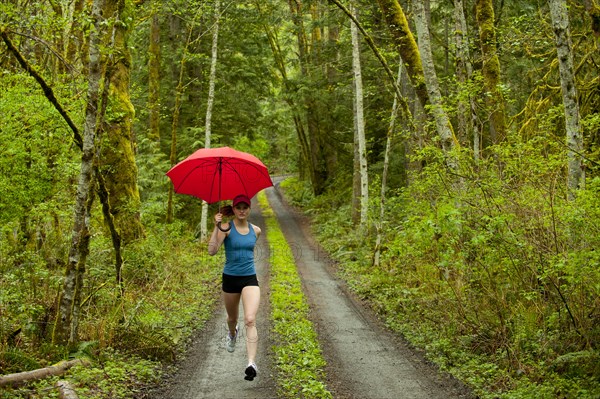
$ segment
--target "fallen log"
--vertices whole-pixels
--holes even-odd
[[[59,398],[62,399],[79,399],[79,398],[74,388],[70,382],[65,380],[59,380],[56,384],[57,389],[58,387],[59,393]]]
[[[75,360],[63,361],[51,366],[39,369],[23,372],[4,375],[0,377],[0,387],[18,385],[28,381],[42,379],[51,376],[61,375],[74,366],[79,365],[87,366],[90,364],[88,360],[74,359]]]

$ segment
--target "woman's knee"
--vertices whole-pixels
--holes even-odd
[[[255,315],[245,315],[244,323],[247,329],[248,328],[255,327],[256,325],[256,319]]]

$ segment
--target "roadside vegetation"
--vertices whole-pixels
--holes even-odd
[[[370,225],[382,221],[384,236],[380,266],[373,264],[374,230],[364,236],[352,225],[350,205],[344,199],[350,196],[351,184],[338,184],[326,194],[315,198],[306,184],[295,179],[288,179],[280,185],[291,202],[325,222],[314,225],[320,242],[336,261],[339,274],[348,282],[352,290],[370,303],[392,329],[426,352],[428,358],[469,385],[480,398],[555,398],[590,399],[600,397],[600,354],[596,348],[600,338],[599,308],[600,288],[600,180],[596,177],[572,202],[553,184],[562,177],[553,165],[560,160],[536,150],[534,143],[516,143],[512,148],[496,155],[495,162],[502,162],[509,179],[499,180],[493,162],[481,164],[478,178],[465,178],[459,188],[452,188],[446,169],[431,158],[419,158],[428,164],[420,175],[413,178],[409,186],[396,191],[388,198],[384,220],[372,217],[379,204],[372,202]],[[373,197],[377,197],[377,187],[372,185]]]
[[[314,327],[308,317],[309,308],[303,293],[301,281],[296,268],[293,254],[268,203],[265,193],[261,192],[258,197],[262,212],[265,219],[267,241],[271,252],[270,257],[271,270],[270,285],[270,298],[273,322],[275,363],[277,370],[277,381],[279,388],[278,394],[283,398],[333,398],[324,383],[325,378],[324,371],[325,363]]]
[[[0,306],[1,311],[0,335],[12,337],[7,341],[0,341],[0,375],[46,367],[65,359],[76,358],[89,360],[90,367],[78,366],[69,370],[65,375],[49,378],[15,388],[0,388],[0,399],[32,398],[58,398],[58,391],[53,385],[60,379],[68,379],[82,398],[97,399],[134,398],[145,387],[159,381],[165,365],[175,360],[184,347],[193,331],[202,327],[212,313],[213,305],[218,296],[217,284],[219,259],[207,256],[204,246],[191,239],[191,232],[184,224],[174,224],[167,227],[148,228],[145,241],[129,245],[127,250],[122,285],[115,283],[111,243],[97,238],[90,254],[88,283],[85,290],[80,325],[81,342],[75,347],[54,346],[42,339],[50,325],[62,270],[42,267],[43,259],[32,252],[19,268],[12,267],[15,255],[3,254],[4,262],[0,262]]]
[[[442,368],[469,384],[481,398],[600,398],[600,54],[598,47],[600,6],[597,1],[369,1],[315,0],[311,2],[190,0],[0,1],[0,374],[28,371],[71,358],[90,358],[92,367],[73,369],[65,377],[90,398],[135,397],[137,388],[160,377],[161,364],[174,360],[192,332],[202,327],[218,294],[220,259],[205,256],[202,234],[206,226],[198,199],[176,194],[164,173],[198,148],[228,146],[258,156],[273,175],[297,174],[303,181],[286,183],[289,198],[311,215],[324,216],[316,231],[323,246],[338,260],[340,274],[360,297],[367,299],[392,329],[405,336]],[[0,399],[57,397],[52,379],[0,392]],[[314,385],[286,385],[282,392],[299,388],[320,393],[319,360],[300,358],[315,375]],[[306,312],[300,294],[276,300],[295,300],[277,316]],[[293,260],[283,257],[282,280],[294,288]],[[295,347],[279,351],[279,361],[304,354]],[[297,336],[314,340],[306,329],[280,341],[294,344]],[[373,255],[381,231],[381,258]],[[385,212],[380,217],[379,202],[385,201]]]

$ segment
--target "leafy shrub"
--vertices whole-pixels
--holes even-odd
[[[217,283],[220,265],[218,257],[208,257],[204,244],[189,240],[190,232],[185,233],[183,224],[175,224],[158,230],[148,230],[146,239],[131,244],[124,248],[123,283],[119,286],[115,277],[112,248],[109,240],[100,235],[91,242],[85,289],[82,296],[80,334],[83,344],[71,357],[87,356],[92,360],[92,369],[75,369],[64,378],[77,380],[77,391],[96,398],[130,397],[138,385],[153,382],[153,375],[141,377],[134,374],[120,375],[120,370],[141,366],[141,374],[160,366],[160,362],[170,362],[178,355],[195,329],[200,328],[212,313],[213,305],[218,296]],[[54,315],[53,302],[62,286],[60,282],[62,270],[49,270],[38,252],[31,252],[22,267],[11,266],[26,259],[22,253],[18,258],[7,258],[3,264],[7,271],[0,276],[0,368],[3,373],[25,371],[52,364],[69,356],[65,348],[49,346],[46,342],[47,338],[39,335],[43,320],[47,330],[51,329]],[[38,397],[51,388],[56,379],[48,379],[11,392],[10,397]],[[96,379],[105,372],[113,375],[111,380]],[[107,371],[106,362],[116,365]]]
[[[540,143],[541,137],[524,142],[511,138],[514,142],[496,150],[496,156],[481,160],[476,167],[469,159],[461,159],[461,178],[448,174],[436,149],[426,148],[420,155],[425,168],[410,178],[411,185],[388,198],[383,225],[383,248],[379,268],[372,265],[372,237],[362,237],[348,220],[348,204],[327,208],[329,194],[304,204],[308,212],[326,216],[315,228],[322,244],[339,262],[339,272],[359,295],[370,302],[390,327],[403,334],[416,346],[425,349],[429,358],[467,383],[483,398],[514,398],[537,397],[592,398],[600,395],[596,342],[600,342],[600,263],[597,249],[600,245],[600,183],[594,178],[572,201],[560,189],[562,158],[546,150],[554,143]],[[283,186],[286,195],[294,195],[298,183]],[[502,164],[502,174],[498,172],[497,164]]]

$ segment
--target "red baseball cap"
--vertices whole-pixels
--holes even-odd
[[[251,205],[251,201],[248,196],[244,194],[240,194],[233,199],[233,202],[232,206],[236,207],[235,206],[240,203],[245,203],[249,206]]]

